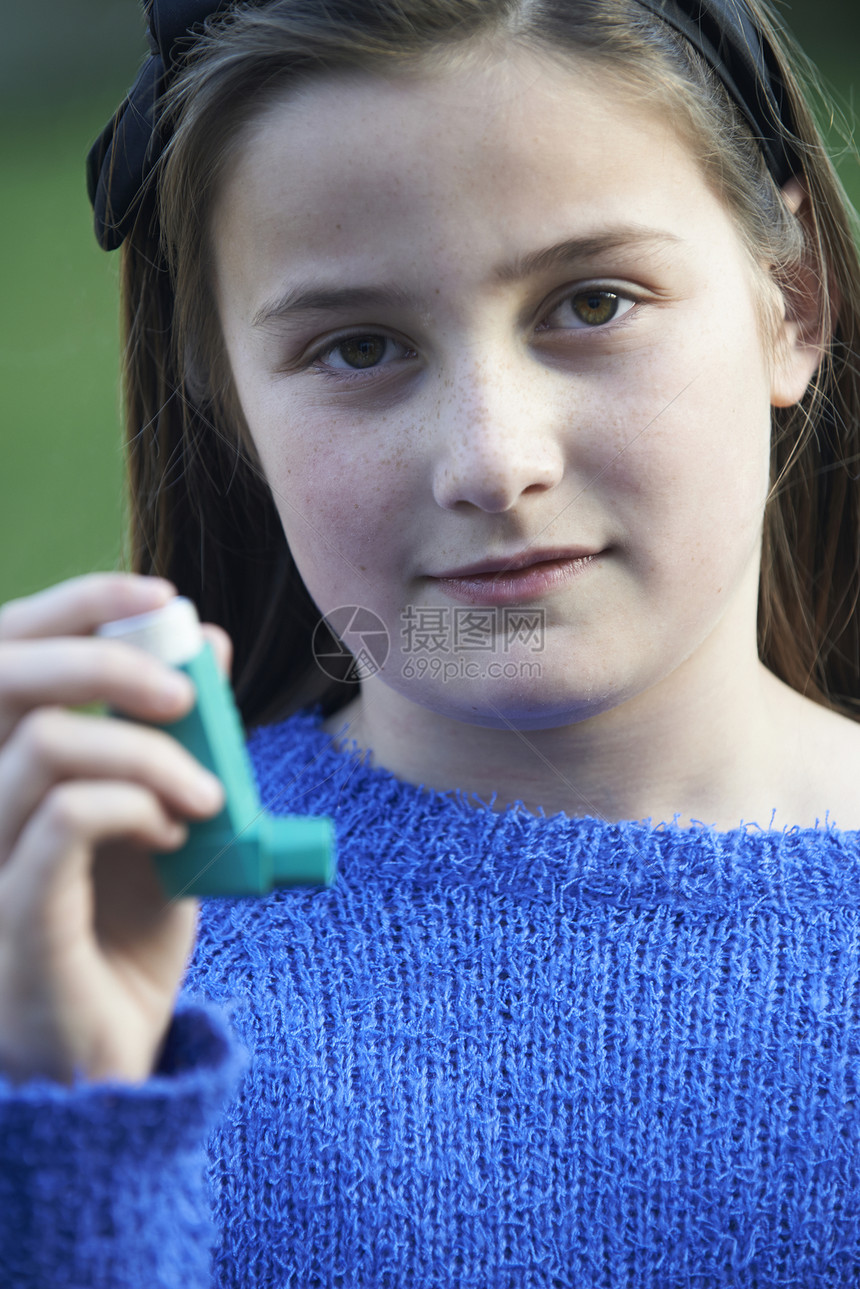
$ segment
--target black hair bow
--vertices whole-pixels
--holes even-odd
[[[144,0],[150,52],[126,98],[90,150],[87,160],[87,187],[94,214],[96,236],[103,250],[117,249],[132,227],[137,214],[145,181],[157,161],[165,141],[157,127],[156,106],[183,48],[182,44],[211,15],[228,6],[230,0]]]

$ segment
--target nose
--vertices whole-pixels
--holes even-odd
[[[564,456],[557,407],[537,372],[475,362],[469,369],[450,379],[439,412],[439,444],[434,465],[434,497],[441,508],[452,509],[467,504],[494,514],[513,509],[524,495],[552,490],[564,475]]]

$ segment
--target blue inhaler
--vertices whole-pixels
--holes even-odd
[[[209,820],[189,821],[189,838],[179,850],[152,854],[166,896],[256,896],[268,894],[274,887],[302,885],[332,886],[335,876],[334,830],[330,819],[323,817],[275,816],[262,809],[246,747],[243,729],[229,683],[219,671],[212,648],[202,633],[195,605],[186,597],[175,597],[164,608],[104,624],[95,633],[133,645],[188,674],[197,691],[197,703],[184,718],[157,726],[177,739],[190,753],[223,782],[227,802],[221,812]]]

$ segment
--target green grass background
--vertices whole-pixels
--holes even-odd
[[[0,397],[2,434],[0,462],[0,603],[85,571],[120,567],[123,546],[122,443],[119,389],[117,257],[100,252],[93,237],[84,177],[84,159],[88,147],[133,76],[142,47],[136,28],[129,39],[127,22],[115,55],[97,69],[85,64],[85,85],[69,75],[69,58],[47,66],[38,41],[19,31],[21,55],[9,63],[6,98],[0,98]],[[860,80],[860,25],[855,0],[803,0],[786,16],[849,112]],[[860,161],[846,152],[836,160],[854,202],[860,208]],[[111,6],[89,2],[91,24],[100,23]],[[34,5],[18,21],[44,22],[43,7]],[[844,146],[833,136],[836,153]]]
[[[91,109],[79,106],[51,122],[6,134],[0,150],[3,264],[2,309],[0,313],[0,392],[2,396],[2,451],[0,475],[0,602],[81,572],[119,566],[122,522],[121,491],[122,461],[118,371],[118,260],[101,252],[92,236],[90,211],[82,176],[81,147],[93,131],[95,119]]]

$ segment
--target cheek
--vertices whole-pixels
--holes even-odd
[[[334,435],[325,419],[305,412],[290,416],[257,407],[251,430],[293,558],[312,597],[324,613],[357,597],[371,609],[378,597],[379,574],[399,565],[398,540],[402,541],[404,526],[414,510],[406,491],[413,486],[404,457],[383,446],[382,437],[346,433],[341,425]],[[302,425],[301,435],[289,427],[295,423]]]
[[[756,355],[722,335],[674,346],[663,362],[633,375],[611,425],[612,460],[601,481],[633,558],[641,561],[640,572],[685,560],[717,567],[745,560],[756,545],[769,485],[771,417],[766,373]]]

